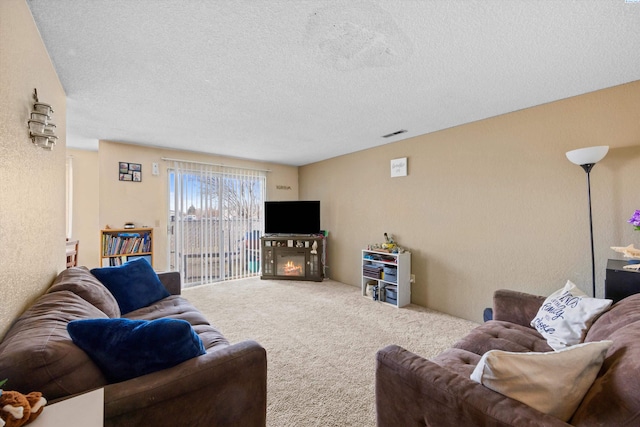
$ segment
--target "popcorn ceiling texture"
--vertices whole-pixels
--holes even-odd
[[[21,314],[26,305],[45,289],[65,265],[65,164],[66,102],[65,95],[26,3],[22,0],[3,0],[0,4],[0,95],[0,302],[0,336],[4,334],[14,318]],[[34,87],[38,89],[39,101],[51,104],[54,110],[53,120],[57,127],[58,142],[53,151],[46,151],[35,147],[28,136],[27,122],[32,108]]]
[[[401,64],[406,61],[413,51],[412,43],[408,36],[401,31],[391,15],[374,4],[355,3],[346,5],[342,8],[326,7],[318,10],[310,16],[305,32],[305,39],[320,62],[340,70],[348,70],[367,67],[388,67]]]
[[[31,0],[27,1],[69,98],[69,147],[96,149],[100,139],[195,151],[299,166],[640,79],[640,5],[618,0],[553,1],[457,0],[424,1],[396,0],[280,0],[258,1],[162,0]],[[409,130],[401,136],[387,139],[380,137],[400,129]]]

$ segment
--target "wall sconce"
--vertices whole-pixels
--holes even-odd
[[[36,88],[33,95],[35,101],[30,119],[28,120],[29,134],[32,141],[35,146],[51,151],[56,143],[58,137],[55,135],[56,125],[50,122],[52,112],[54,112],[52,108],[49,104],[39,102]]]

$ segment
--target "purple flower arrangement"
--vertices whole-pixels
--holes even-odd
[[[635,230],[639,230],[640,232],[640,210],[635,210],[634,214],[632,216],[627,222],[633,225]]]

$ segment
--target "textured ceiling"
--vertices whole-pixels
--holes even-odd
[[[96,149],[98,139],[173,148],[294,165],[302,165],[336,156],[640,79],[640,3],[635,0],[498,0],[293,1],[128,0],[26,0],[68,97],[68,147]],[[402,129],[408,132],[389,138],[381,136]]]

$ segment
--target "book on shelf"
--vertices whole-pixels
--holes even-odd
[[[113,234],[103,234],[102,251],[103,255],[110,256],[123,254],[151,252],[151,239],[149,233],[143,233],[142,235],[139,233],[118,233],[117,235]]]
[[[105,258],[103,260],[103,265],[114,266],[119,266],[127,262],[127,256],[111,256],[113,257]]]
[[[124,233],[118,233],[118,236],[121,237],[140,237],[140,234],[138,233],[126,232]]]

